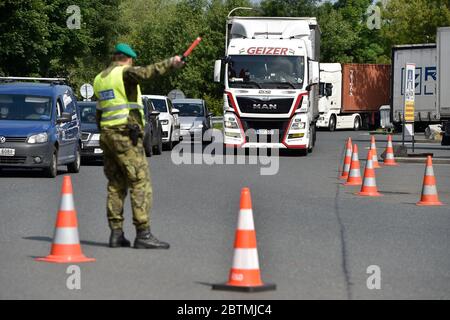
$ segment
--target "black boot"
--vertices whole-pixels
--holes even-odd
[[[152,235],[152,234],[149,228],[145,230],[139,230],[137,231],[137,235],[134,244],[134,248],[139,249],[169,249],[170,245],[167,243],[160,241]]]
[[[109,246],[112,248],[126,247],[130,247],[131,245],[130,241],[126,239],[122,230],[120,229],[115,229],[111,231],[111,234],[109,242]]]

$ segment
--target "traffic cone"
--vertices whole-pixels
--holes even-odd
[[[376,136],[372,135],[371,140],[371,147],[373,158],[372,156],[373,167],[376,169],[381,168],[378,161],[378,156],[375,137]]]
[[[419,206],[442,206],[443,204],[439,199],[436,184],[436,180],[432,163],[432,157],[428,155],[427,159],[426,168],[424,177],[422,193],[421,200],[416,204]]]
[[[344,158],[344,162],[341,177],[340,175],[340,179],[348,179],[349,174],[350,170],[352,154],[352,140],[349,136],[346,146],[346,152]]]
[[[396,163],[394,153],[392,141],[392,137],[390,134],[388,137],[388,141],[387,145],[386,154],[384,161],[384,165],[387,166],[397,166],[398,164]]]
[[[362,184],[362,181],[360,168],[360,164],[358,152],[358,146],[355,144],[353,148],[352,161],[351,160],[350,172],[347,181],[344,185],[347,186],[358,186]]]
[[[78,263],[95,261],[95,259],[85,257],[82,252],[79,240],[77,216],[74,206],[73,193],[72,185],[70,176],[65,176],[63,180],[62,192],[60,205],[57,218],[54,236],[50,254],[47,257],[35,259],[39,261],[54,263]]]
[[[370,149],[368,153],[367,161],[364,176],[362,187],[360,192],[355,194],[362,196],[375,197],[383,196],[378,191],[376,183],[375,170],[373,163],[373,156],[374,150]]]
[[[236,291],[247,292],[258,292],[272,290],[276,290],[276,285],[272,284],[264,284],[261,279],[258,256],[257,250],[256,233],[254,228],[254,224],[252,206],[250,192],[249,188],[243,188],[241,193],[239,218],[234,246],[234,253],[233,264],[229,276],[229,281],[224,284],[214,284],[211,289],[218,290]]]

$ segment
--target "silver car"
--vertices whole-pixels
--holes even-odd
[[[198,141],[200,136],[202,142],[211,142],[212,118],[213,114],[209,112],[204,100],[200,99],[177,99],[173,101],[174,107],[179,110],[180,130],[180,135],[187,139],[190,137],[190,141]]]

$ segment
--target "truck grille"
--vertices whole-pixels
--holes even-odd
[[[249,141],[249,137],[246,132],[246,142],[259,142],[278,143],[282,143],[285,134],[290,121],[291,120],[269,120],[263,119],[265,120],[257,119],[241,119],[242,124],[245,132],[249,129],[253,129],[256,130],[260,129],[273,130],[278,130],[278,136],[267,135],[261,134],[256,134],[257,141]],[[253,136],[252,140],[256,139]]]
[[[0,157],[0,164],[24,164],[26,160],[26,157],[24,156],[15,156],[13,157]]]
[[[237,97],[238,106],[242,113],[249,113],[272,114],[288,114],[291,109],[294,99],[292,98],[273,98],[269,100],[265,100],[255,97]]]
[[[13,143],[21,143],[26,142],[27,138],[25,137],[6,137],[6,142]]]

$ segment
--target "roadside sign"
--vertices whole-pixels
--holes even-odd
[[[80,92],[83,98],[88,100],[93,97],[94,93],[94,89],[92,85],[87,83],[88,84],[83,84],[80,89]]]
[[[407,63],[405,69],[405,75],[404,102],[404,110],[403,133],[403,146],[407,138],[408,141],[412,141],[412,147],[413,153],[415,148],[414,128],[415,116],[415,77],[416,65],[411,63]]]
[[[179,99],[185,99],[185,95],[184,92],[178,89],[174,89],[168,93],[168,98],[172,100]]]
[[[415,64],[407,64],[406,67],[405,77],[406,77],[405,81],[404,110],[404,119],[406,123],[414,123],[415,119],[415,71],[416,67]]]

